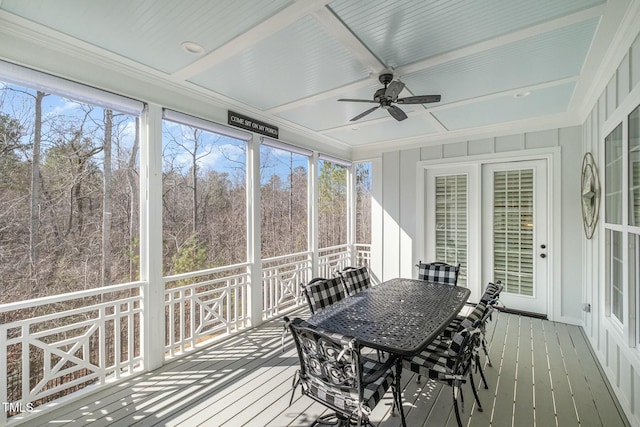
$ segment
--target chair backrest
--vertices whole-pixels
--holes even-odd
[[[370,287],[371,284],[369,272],[367,266],[361,267],[345,267],[339,274],[342,279],[346,292],[350,297]]]
[[[446,284],[457,286],[457,281],[461,264],[453,265],[441,262],[423,263],[420,261],[417,266],[418,268],[418,278],[425,281]]]
[[[361,356],[359,342],[354,338],[324,330],[298,318],[294,318],[287,324],[293,336],[299,357],[300,365],[299,378],[303,385],[304,393],[326,404],[331,408],[343,411],[353,404],[356,408],[363,396]]]
[[[479,331],[468,323],[465,322],[465,327],[462,327],[452,338],[447,353],[448,356],[446,362],[447,367],[456,375],[466,375],[470,368],[475,354],[475,347],[476,345],[474,337],[478,336]]]
[[[488,305],[490,302],[497,302],[500,296],[501,291],[503,290],[503,286],[499,280],[495,283],[490,282],[485,289],[481,297],[480,301]]]
[[[321,278],[316,278],[310,281],[307,285],[303,286],[303,292],[305,295],[310,309],[312,313],[316,313],[324,308],[345,298],[346,296],[341,279],[338,277],[329,279]]]

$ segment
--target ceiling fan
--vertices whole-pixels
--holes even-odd
[[[394,104],[420,104],[438,102],[441,100],[441,95],[425,95],[413,96],[402,98],[397,97],[406,85],[398,80],[393,81],[393,73],[384,73],[379,76],[379,81],[385,86],[376,91],[372,100],[358,99],[338,99],[338,101],[351,102],[378,103],[379,105],[367,110],[351,119],[350,121],[356,121],[374,111],[378,108],[386,109],[392,117],[399,121],[406,120],[407,116],[405,112]]]

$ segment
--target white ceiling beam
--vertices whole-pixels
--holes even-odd
[[[241,51],[246,49],[269,37],[302,18],[315,12],[316,10],[324,8],[329,0],[298,0],[269,18],[198,60],[179,70],[171,75],[172,79],[183,81],[202,73],[235,55]]]

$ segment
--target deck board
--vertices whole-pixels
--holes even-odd
[[[516,377],[514,398],[514,405],[513,424],[516,426],[534,425],[535,413],[533,402],[534,401],[533,388],[533,377],[532,373],[533,365],[532,327],[531,318],[525,317],[519,317],[519,332],[517,348],[516,365]]]
[[[290,406],[292,379],[299,362],[290,335],[282,348],[282,321],[276,320],[264,324],[257,330],[247,331],[210,347],[197,350],[182,358],[170,362],[158,370],[140,375],[79,399],[23,424],[27,425],[155,426],[308,426],[319,416],[328,412],[325,407],[297,391]],[[489,351],[493,366],[489,366],[483,352],[480,359],[490,388],[484,389],[480,384],[480,375],[475,376],[483,411],[479,412],[468,383],[463,388],[465,404],[462,414],[463,424],[468,427],[537,425],[542,426],[622,426],[627,425],[580,328],[501,312],[488,327]],[[425,379],[418,383],[412,373],[402,370],[403,404],[408,426],[456,426],[450,388]],[[380,427],[399,427],[401,418],[392,412],[392,396],[390,391],[372,413],[371,420]]]

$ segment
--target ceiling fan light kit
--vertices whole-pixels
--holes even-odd
[[[378,103],[378,105],[367,110],[351,119],[350,121],[356,121],[380,108],[387,110],[390,115],[398,121],[406,120],[407,116],[405,112],[394,104],[421,104],[438,102],[442,99],[440,95],[421,95],[402,98],[397,98],[406,85],[398,80],[393,81],[393,73],[384,73],[379,76],[379,80],[384,86],[375,92],[372,100],[358,99],[338,99],[338,101],[351,102]]]

